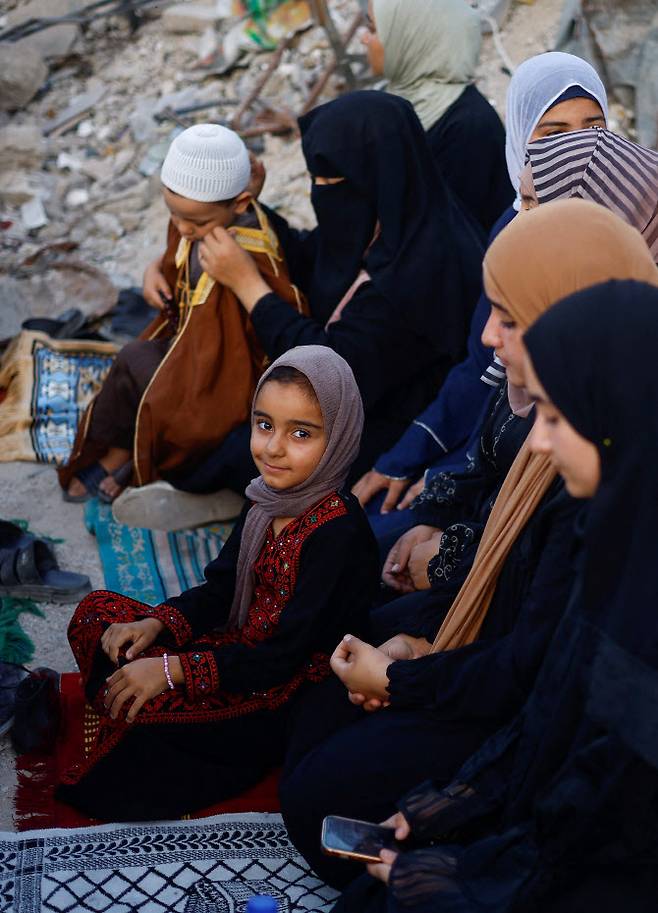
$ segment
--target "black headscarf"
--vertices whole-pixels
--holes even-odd
[[[453,201],[436,168],[425,134],[412,106],[400,97],[373,91],[360,91],[341,96],[300,118],[303,150],[311,176],[346,178],[342,183],[313,187],[311,198],[318,222],[316,262],[309,292],[313,316],[322,321],[327,319],[364,266],[379,293],[400,310],[417,333],[432,340],[438,352],[457,359],[462,352],[480,282],[482,247],[478,230]],[[380,233],[366,254],[377,224]]]
[[[585,533],[585,562],[582,607],[589,623],[601,632],[601,644],[590,689],[590,708],[598,720],[610,725],[633,750],[658,767],[658,388],[655,370],[656,344],[658,340],[658,287],[631,281],[613,281],[569,297],[542,316],[524,336],[537,375],[555,405],[579,433],[597,445],[601,459],[601,483],[590,505]],[[602,680],[601,671],[613,656],[624,661],[632,678]],[[649,676],[653,681],[653,693],[646,693],[641,682]]]

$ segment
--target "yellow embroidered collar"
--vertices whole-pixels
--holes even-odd
[[[258,218],[259,229],[236,226],[229,228],[229,232],[243,249],[255,253],[265,253],[273,261],[281,261],[281,257],[279,243],[276,235],[270,226],[265,213],[254,199],[251,204]],[[205,302],[213,288],[216,280],[210,277],[207,273],[203,272],[189,298],[189,306],[194,307]],[[188,261],[191,246],[191,242],[187,239],[181,238],[175,254],[175,265],[180,270]]]

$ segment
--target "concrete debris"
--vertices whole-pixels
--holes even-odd
[[[92,80],[88,90],[74,97],[63,111],[58,115],[54,117],[53,121],[44,128],[44,135],[59,135],[76,126],[95,105],[103,98],[107,91],[107,87],[99,80]]]
[[[73,209],[84,205],[89,202],[89,192],[83,188],[74,188],[68,192],[65,199],[66,205]]]
[[[27,231],[35,230],[43,227],[48,224],[48,218],[40,197],[36,197],[21,206],[21,216],[23,225]]]
[[[36,50],[42,58],[55,60],[66,56],[71,52],[76,41],[80,35],[80,27],[75,23],[63,23],[41,30],[15,43],[21,49],[29,48]],[[7,16],[7,27],[12,28],[33,19],[62,17],[79,9],[87,4],[82,0],[28,0],[30,2],[22,3]]]
[[[162,18],[162,23],[166,31],[173,33],[185,33],[189,32],[202,33],[220,21],[222,17],[214,6],[208,6],[197,3],[180,3],[169,7],[164,10]]]
[[[23,108],[32,100],[47,79],[48,69],[40,54],[34,48],[23,48],[10,44],[1,44],[0,49],[0,110],[9,111]]]
[[[33,124],[24,124],[20,125],[11,123],[0,129],[0,171],[17,167],[27,169],[40,168],[45,157],[45,144],[40,128]]]

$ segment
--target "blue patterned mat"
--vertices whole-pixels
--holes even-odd
[[[110,368],[116,352],[116,346],[107,342],[76,340],[53,340],[44,333],[23,331],[10,345],[0,365],[0,385],[6,392],[0,406],[0,461],[27,460],[62,465],[68,459],[82,414],[101,386]]]
[[[218,524],[191,530],[183,530],[169,533],[129,527],[115,521],[110,506],[93,499],[87,503],[85,510],[85,522],[89,531],[96,536],[107,589],[121,593],[138,600],[154,605],[204,581],[203,572],[205,566],[216,557],[231,532],[233,523]]]

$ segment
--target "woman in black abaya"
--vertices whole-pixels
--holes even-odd
[[[537,396],[539,416],[533,433],[534,447],[550,454],[572,495],[592,496],[583,532],[583,563],[569,608],[556,633],[531,697],[516,721],[488,741],[445,790],[426,782],[402,799],[395,821],[402,836],[409,826],[419,848],[393,856],[384,851],[382,864],[370,868],[389,888],[366,876],[356,881],[339,902],[335,912],[440,913],[620,913],[655,913],[658,888],[658,568],[655,558],[655,518],[658,505],[658,396],[652,359],[658,332],[658,289],[633,281],[614,281],[574,294],[545,313],[524,336],[529,355],[528,388]],[[609,366],[623,364],[623,381]]]
[[[300,120],[303,153],[312,178],[311,197],[319,226],[311,232],[295,232],[281,217],[269,213],[284,250],[292,279],[309,299],[311,317],[289,313],[290,309],[258,276],[227,232],[212,232],[200,249],[203,267],[219,281],[231,287],[249,313],[258,339],[271,360],[296,345],[317,344],[329,346],[341,354],[353,368],[364,403],[366,421],[361,451],[352,473],[357,478],[436,394],[449,369],[463,357],[471,314],[479,293],[482,247],[478,229],[453,201],[436,168],[421,125],[410,103],[398,97],[369,90],[345,95],[311,111]],[[245,447],[236,445],[240,430],[191,482],[179,486],[207,491],[244,482],[254,473]]]

